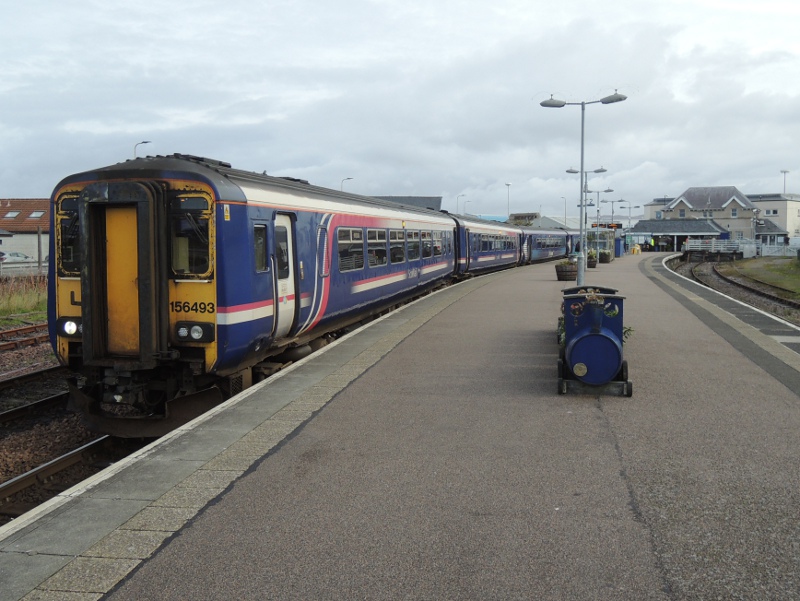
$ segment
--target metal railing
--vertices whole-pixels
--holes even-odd
[[[39,261],[2,261],[0,264],[0,276],[7,277],[11,277],[35,275],[43,275],[47,273],[48,267],[48,262],[42,262],[40,266]]]

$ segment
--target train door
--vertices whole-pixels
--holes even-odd
[[[109,206],[105,211],[106,250],[107,320],[107,349],[110,354],[134,356],[139,355],[139,334],[138,263],[130,258],[139,256],[137,240],[137,210],[135,206]]]
[[[274,296],[275,310],[275,338],[282,338],[287,336],[294,326],[296,318],[296,284],[294,267],[295,259],[295,250],[291,218],[287,215],[278,214],[275,221],[275,230],[273,256],[274,267],[273,272],[275,292]]]

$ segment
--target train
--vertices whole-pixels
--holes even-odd
[[[59,362],[69,369],[70,402],[90,429],[121,437],[158,437],[273,373],[278,367],[319,347],[342,331],[430,290],[473,275],[564,257],[572,251],[573,233],[518,226],[422,208],[315,186],[302,179],[266,175],[237,169],[223,161],[182,154],[138,158],[69,176],[58,183],[52,195],[48,304],[49,337]]]

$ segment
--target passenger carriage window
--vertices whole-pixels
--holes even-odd
[[[77,196],[59,198],[57,209],[57,228],[59,255],[60,260],[58,264],[61,273],[72,275],[76,275],[80,272],[78,202]]]
[[[405,262],[405,232],[401,230],[392,230],[389,232],[390,238],[389,240],[390,244],[390,255],[392,263],[398,263]]]
[[[257,272],[264,272],[268,271],[267,252],[267,240],[266,225],[254,225],[254,247],[255,267]]]
[[[364,265],[364,245],[363,232],[361,229],[349,228],[338,228],[338,241],[339,271],[343,272],[363,269]]]
[[[419,232],[407,232],[407,253],[409,261],[416,260],[420,258],[420,247]]]
[[[421,232],[422,256],[424,258],[430,258],[433,254],[433,245],[431,236],[431,232]]]
[[[433,255],[436,257],[443,255],[443,232],[433,232]]]
[[[318,272],[320,277],[328,277],[330,273],[330,257],[328,251],[328,230],[324,227],[319,227],[317,233],[317,256]]]
[[[209,201],[202,197],[179,197],[171,199],[170,208],[172,270],[174,275],[206,275],[210,270],[209,221]]]
[[[290,275],[290,261],[288,237],[288,231],[286,227],[282,226],[275,226],[275,246],[276,266],[278,279],[288,279]]]
[[[384,230],[377,230],[369,229],[367,232],[367,241],[368,263],[370,267],[382,266],[388,264],[387,247],[387,232]]]

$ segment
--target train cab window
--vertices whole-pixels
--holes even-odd
[[[363,269],[364,265],[364,245],[363,232],[361,229],[349,228],[339,228],[338,233],[338,241],[339,271],[343,272]]]
[[[386,230],[381,230],[367,229],[367,236],[368,266],[373,267],[382,266],[388,264],[387,243],[387,234]]]
[[[173,273],[180,276],[195,275],[206,275],[210,270],[210,260],[208,200],[201,197],[181,197],[172,199],[170,209],[172,268]]]
[[[432,239],[431,232],[421,232],[420,235],[421,239],[422,251],[422,258],[430,258],[433,254],[433,244]]]
[[[67,275],[76,275],[80,272],[79,241],[78,199],[74,197],[63,197],[58,201],[56,218],[57,224],[58,248],[58,265],[60,273]]]
[[[420,232],[407,232],[407,252],[408,260],[416,260],[420,258]]]
[[[254,249],[255,267],[257,272],[264,272],[268,271],[267,252],[267,233],[266,226],[262,225],[254,225]]]
[[[405,232],[401,230],[392,230],[389,232],[390,250],[391,263],[400,263],[405,262]]]
[[[288,236],[288,231],[286,227],[280,226],[275,226],[275,252],[277,275],[279,280],[287,279],[290,275],[290,262]]]

